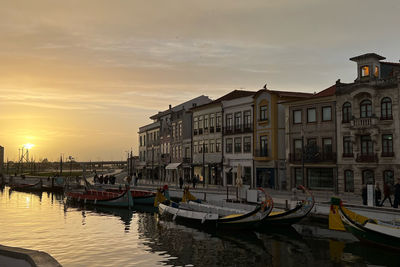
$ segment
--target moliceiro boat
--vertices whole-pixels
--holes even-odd
[[[134,203],[132,197],[130,193],[129,186],[126,189],[120,192],[112,192],[96,190],[90,190],[71,192],[65,192],[68,201],[79,202],[79,203],[97,205],[103,206],[118,207],[128,207],[128,208],[132,207]]]
[[[305,199],[299,201],[295,207],[289,210],[283,211],[272,211],[265,219],[260,222],[260,227],[269,226],[273,225],[274,226],[289,226],[293,224],[297,223],[308,215],[314,206],[315,204],[315,200],[311,192],[304,187],[305,186],[299,185],[298,189],[302,190],[306,195]]]
[[[41,179],[37,182],[32,184],[33,183],[18,183],[20,184],[15,183],[9,184],[9,186],[11,190],[20,191],[30,192],[33,191],[42,191],[42,189],[43,183]]]
[[[331,203],[332,203],[329,221],[330,227],[331,229],[342,230],[346,230],[354,235],[358,239],[361,241],[397,250],[400,250],[400,222],[396,221],[388,222],[366,217],[350,210],[345,207],[340,199],[336,198],[332,198]],[[339,215],[340,220],[337,219]]]
[[[209,228],[228,229],[251,229],[256,228],[257,225],[269,215],[273,208],[273,203],[272,198],[261,189],[259,189],[261,201],[256,206],[237,203],[221,202],[205,203],[201,203],[194,201],[182,202],[178,203],[172,202],[164,202],[158,204],[160,217],[164,217],[194,226]],[[161,202],[159,196],[160,192],[158,192],[156,199]]]
[[[155,200],[156,193],[150,191],[142,190],[130,189],[131,196],[135,205],[137,204],[142,205],[153,205]],[[123,190],[115,188],[106,189],[106,191],[111,192],[121,193]]]

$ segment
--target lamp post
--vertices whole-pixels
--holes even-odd
[[[151,174],[152,184],[154,184],[154,169],[153,171],[154,167],[154,146],[152,143],[152,165]]]

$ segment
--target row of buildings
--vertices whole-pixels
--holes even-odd
[[[363,184],[379,182],[394,182],[394,176],[400,173],[400,155],[399,144],[396,137],[400,135],[399,118],[400,63],[385,62],[383,57],[373,53],[369,53],[349,59],[357,63],[357,77],[353,83],[343,83],[339,80],[330,87],[315,94],[270,90],[266,88],[256,91],[235,90],[215,100],[201,96],[151,116],[152,123],[139,128],[139,162],[135,166],[139,176],[175,183],[182,177],[188,181],[197,176],[204,186],[217,185],[224,186],[236,184],[236,178],[240,177],[244,185],[251,187],[268,187],[278,189],[289,189],[301,183],[314,190],[325,190],[343,193],[359,192]]]

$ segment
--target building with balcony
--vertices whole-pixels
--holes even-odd
[[[368,184],[394,182],[394,176],[400,174],[400,151],[395,148],[400,148],[399,137],[399,105],[400,63],[383,62],[385,58],[374,53],[369,53],[349,59],[357,63],[357,77],[353,83],[342,83],[338,81],[336,85],[337,116],[338,170],[339,192],[350,193],[354,192],[360,193],[363,184]]]
[[[137,168],[138,176],[142,178],[153,179],[158,179],[160,176],[160,159],[161,161],[160,152],[160,121],[154,121],[154,122],[139,128],[139,162]]]
[[[235,90],[207,104],[195,107],[191,109],[193,118],[192,122],[193,128],[192,137],[193,135],[193,173],[199,178],[199,182],[204,184],[205,186],[212,185],[226,185],[226,181],[223,180],[223,150],[224,146],[223,135],[223,127],[224,111],[222,103],[223,101],[227,101],[247,96],[251,96],[255,92],[239,90]]]
[[[250,187],[254,188],[255,184],[253,172],[253,97],[256,92],[245,92],[246,96],[240,97],[230,100],[221,101],[224,115],[223,124],[223,141],[224,145],[223,158],[223,177],[224,185],[235,185],[236,183],[237,174],[240,173],[243,185],[247,185]]]
[[[323,190],[334,191],[337,186],[336,159],[337,159],[336,146],[336,99],[335,94],[336,90],[336,86],[334,85],[316,94],[312,95],[305,99],[300,99],[293,101],[288,101],[285,103],[286,129],[286,148],[288,187],[291,188],[302,185],[314,190]]]
[[[255,179],[255,187],[268,187],[276,189],[282,189],[286,188],[286,160],[285,149],[286,145],[285,140],[285,108],[283,104],[286,101],[302,99],[312,96],[311,94],[305,93],[278,91],[266,89],[260,89],[254,96],[253,124],[254,130],[253,146],[254,148],[253,152]]]

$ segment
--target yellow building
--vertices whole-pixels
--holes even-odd
[[[293,92],[276,91],[265,89],[261,89],[254,96],[254,107],[253,111],[254,125],[253,151],[255,183],[257,187],[268,187],[276,189],[285,189],[286,185],[285,136],[285,108],[282,103],[286,101],[310,97],[313,94]]]

